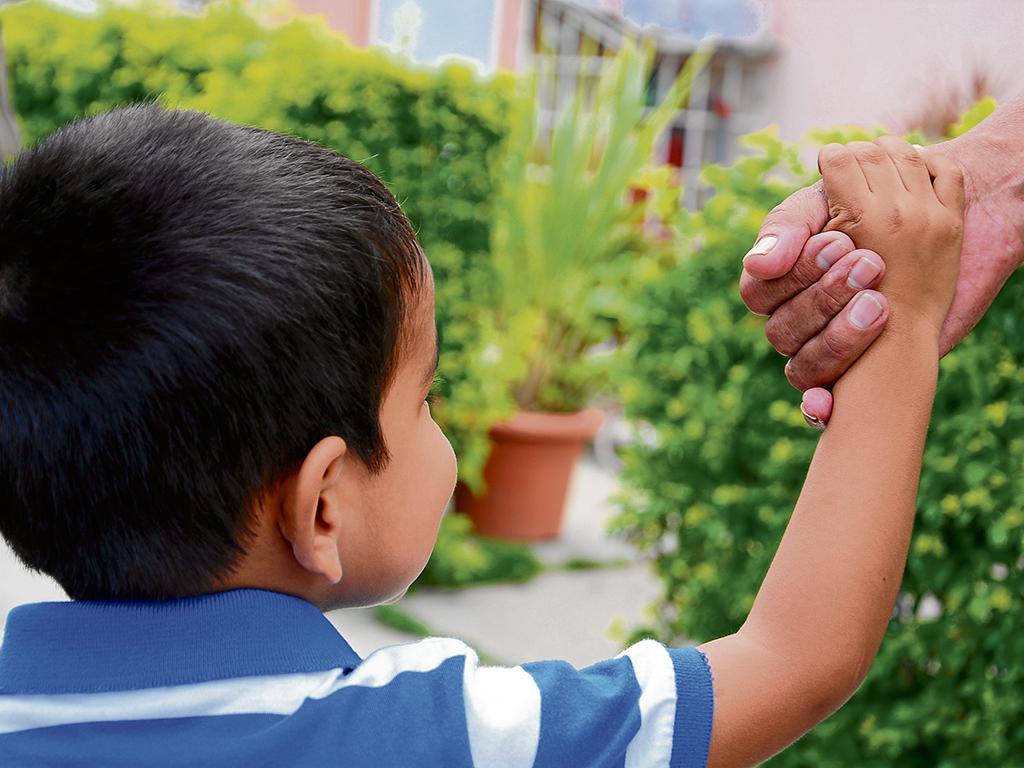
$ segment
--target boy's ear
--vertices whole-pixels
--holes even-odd
[[[341,477],[347,446],[344,440],[337,436],[328,436],[317,443],[306,457],[282,498],[279,525],[282,535],[290,543],[296,560],[309,572],[322,575],[332,583],[338,583],[343,575],[338,548],[338,540],[341,534],[342,512],[338,482]]]

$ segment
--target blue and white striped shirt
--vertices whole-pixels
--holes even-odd
[[[474,651],[456,639],[434,638],[380,649],[361,660],[315,605],[293,596],[257,589],[241,589],[163,602],[74,601],[25,604],[10,611],[0,652],[0,766],[34,766],[328,766],[498,766],[506,768],[559,766],[705,766],[711,731],[712,689],[706,658],[694,648],[670,649],[649,639],[633,645],[617,657],[580,670],[562,661],[544,661],[508,668],[481,665]]]

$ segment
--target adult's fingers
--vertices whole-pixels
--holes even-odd
[[[782,355],[794,356],[806,342],[823,330],[860,291],[877,285],[884,273],[885,263],[875,252],[864,249],[857,249],[847,254],[828,271],[822,278],[773,312],[765,327],[765,333],[769,341]]]
[[[837,231],[816,234],[807,240],[797,260],[786,274],[774,280],[762,280],[752,277],[746,270],[740,275],[740,295],[750,310],[759,314],[768,315],[816,282],[838,261],[855,248],[852,241],[845,233]]]
[[[833,398],[831,392],[823,388],[812,388],[803,393],[800,409],[808,425],[820,431],[824,430],[830,418],[833,406]]]
[[[814,234],[820,232],[829,218],[828,203],[820,182],[812,186],[797,191],[776,207],[766,217],[754,246],[743,260],[744,268],[751,276],[764,280],[774,279],[786,274],[797,260],[806,241]]]
[[[918,194],[927,191],[931,185],[931,181],[925,161],[921,154],[905,140],[896,136],[887,135],[880,137],[873,142],[895,160],[896,168],[905,188],[912,193]]]
[[[784,368],[787,378],[794,387],[801,391],[816,387],[831,386],[854,363],[881,332],[888,318],[889,306],[884,296],[877,291],[868,290],[859,293],[821,333],[806,343]]]

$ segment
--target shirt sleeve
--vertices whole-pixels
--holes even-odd
[[[477,666],[475,656],[466,658],[464,685],[467,727],[473,762],[477,768],[519,768],[575,765],[584,766],[624,766],[628,768],[692,768],[706,765],[712,726],[713,700],[710,669],[704,655],[695,648],[669,648],[652,640],[645,640],[629,647],[618,656],[579,670],[564,661],[542,661],[511,668]]]

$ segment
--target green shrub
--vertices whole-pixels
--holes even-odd
[[[378,605],[373,609],[375,618],[387,627],[418,637],[428,637],[435,634],[428,626],[405,611],[395,605],[390,604]]]
[[[225,119],[300,136],[332,147],[366,164],[389,185],[414,224],[434,268],[442,343],[443,404],[437,413],[460,454],[462,479],[477,485],[488,450],[487,426],[511,412],[500,360],[484,353],[493,343],[486,323],[477,322],[478,307],[485,305],[493,283],[488,252],[495,176],[503,149],[513,82],[505,77],[482,81],[468,68],[454,65],[435,70],[414,67],[382,52],[353,49],[318,24],[300,19],[274,28],[262,25],[237,3],[214,3],[200,16],[175,14],[160,6],[104,6],[96,15],[71,14],[36,1],[4,7],[2,13],[13,104],[28,144],[77,117],[132,102],[157,99],[168,106],[199,109]]]
[[[669,642],[689,638],[696,643],[734,632],[746,617],[798,496],[818,435],[805,426],[797,407],[798,395],[783,378],[783,360],[763,337],[763,319],[748,313],[736,291],[742,260],[768,210],[813,176],[799,164],[795,151],[766,131],[747,139],[759,151],[728,168],[708,167],[704,178],[716,190],[703,212],[680,217],[680,263],[661,280],[650,283],[637,307],[622,376],[628,416],[655,426],[657,439],[627,450],[622,511],[616,524],[654,561],[668,596],[658,608],[658,626],[645,628]],[[897,610],[871,672],[855,697],[839,712],[770,764],[822,768],[857,766],[1024,766],[1024,611],[1024,332],[1024,281],[1013,278],[973,333],[943,361],[933,421],[925,454],[916,526]],[[921,610],[935,599],[942,608],[937,619]]]

